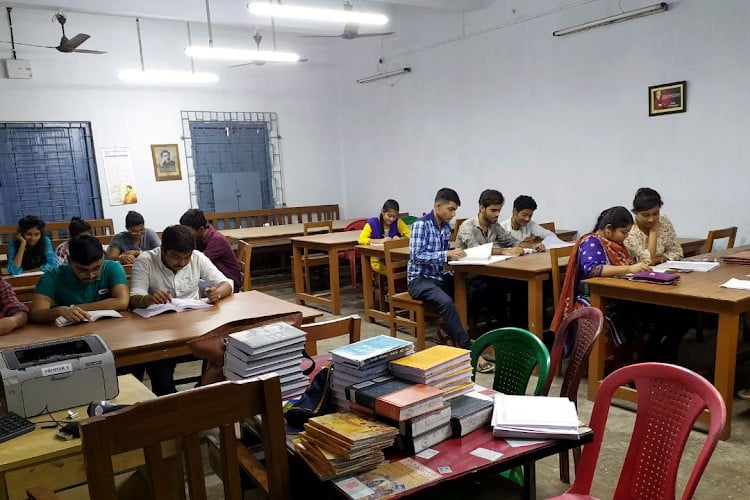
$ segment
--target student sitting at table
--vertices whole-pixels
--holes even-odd
[[[195,238],[197,250],[203,252],[226,277],[231,278],[234,284],[234,292],[239,292],[242,285],[242,280],[240,266],[235,254],[226,237],[208,224],[203,211],[198,209],[188,209],[179,220],[180,224],[190,228]]]
[[[195,250],[195,239],[191,230],[183,225],[174,225],[166,228],[163,233],[161,247],[141,253],[134,263],[131,278],[130,305],[134,308],[146,307],[153,304],[168,303],[172,298],[187,299],[199,299],[199,280],[205,280],[210,286],[204,291],[209,303],[214,303],[233,294],[233,285],[232,280],[223,275],[203,253]],[[149,374],[153,391],[157,396],[176,392],[173,378],[175,363],[171,358],[147,363],[145,367]],[[129,367],[128,372],[142,378],[144,365]]]
[[[8,244],[8,274],[15,275],[32,271],[47,271],[57,266],[57,260],[49,238],[43,235],[45,223],[42,219],[34,215],[28,215],[18,221],[16,240]]]
[[[157,234],[152,230],[145,227],[145,222],[143,217],[140,213],[133,211],[129,211],[125,218],[126,227],[126,231],[121,232],[114,236],[109,246],[108,251],[107,258],[111,260],[117,260],[122,264],[133,264],[135,260],[141,252],[151,250],[160,246],[161,243]]]
[[[88,311],[105,309],[126,310],[128,306],[129,294],[126,275],[121,265],[117,262],[104,260],[100,240],[91,236],[81,236],[69,242],[69,263],[45,272],[36,287],[31,306],[30,318],[33,323],[49,323],[61,316],[72,323],[76,323],[90,319]]]
[[[514,200],[513,205],[512,216],[501,223],[501,226],[520,242],[520,246],[532,248],[536,251],[543,251],[545,250],[542,240],[553,233],[537,224],[532,218],[534,212],[537,208],[537,204],[531,196],[525,195],[520,195]]]
[[[594,277],[614,277],[651,270],[647,263],[633,259],[624,242],[633,225],[633,217],[627,209],[621,206],[616,206],[602,212],[599,216],[593,231],[579,238],[571,252],[559,302],[550,328],[556,332],[565,317],[576,308],[590,305],[588,287],[582,280]],[[679,343],[691,322],[684,319],[686,311],[654,305],[620,300],[609,300],[606,313],[608,319],[610,339],[616,348],[627,342],[636,343],[646,339],[647,344],[642,354],[635,349],[630,350],[635,361],[653,361],[676,362]],[[622,348],[618,355],[623,356]]]
[[[664,203],[658,192],[650,188],[645,187],[637,190],[634,198],[632,211],[635,215],[635,223],[624,242],[634,260],[639,260],[651,265],[656,265],[671,260],[681,260],[683,256],[683,250],[677,239],[675,230],[670,220],[659,212]]]
[[[466,249],[489,243],[493,244],[492,254],[497,254],[519,256],[524,254],[524,250],[520,246],[520,241],[502,227],[498,222],[499,216],[505,200],[501,192],[493,189],[486,189],[480,195],[478,203],[479,207],[477,215],[464,221],[459,228],[456,237],[456,247]],[[469,318],[475,318],[484,307],[501,322],[506,323],[505,301],[501,298],[507,295],[508,288],[505,280],[486,276],[470,275],[467,279],[467,302]],[[479,366],[480,372],[489,372],[492,366]]]
[[[368,219],[359,236],[358,241],[359,245],[377,244],[381,244],[385,241],[402,238],[409,238],[411,234],[411,230],[399,217],[399,204],[396,200],[388,199],[383,205],[380,216]],[[386,274],[385,264],[384,260],[376,257],[371,257],[370,261],[372,269],[376,272],[382,274]]]
[[[72,217],[68,227],[68,232],[69,240],[58,245],[55,252],[57,257],[58,265],[67,264],[69,255],[69,241],[83,235],[90,236],[94,236],[91,225],[80,217]]]
[[[11,285],[4,279],[0,276],[0,336],[23,326],[28,322],[28,307],[18,299]]]

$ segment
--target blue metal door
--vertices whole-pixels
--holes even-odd
[[[69,220],[73,215],[91,219],[102,217],[101,201],[89,123],[6,123],[0,125],[0,200],[2,204],[1,224],[13,225],[23,216],[31,214],[37,215],[48,221]]]

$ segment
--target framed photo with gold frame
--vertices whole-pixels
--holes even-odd
[[[155,176],[156,181],[182,180],[178,148],[178,144],[156,144],[151,146],[151,150]]]
[[[686,112],[686,81],[670,83],[652,86],[649,87],[649,116]]]

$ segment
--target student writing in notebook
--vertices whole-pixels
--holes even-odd
[[[141,253],[134,263],[131,278],[130,304],[134,308],[169,302],[172,298],[189,299],[199,299],[199,280],[205,280],[209,285],[205,292],[209,302],[214,303],[233,294],[233,281],[221,273],[208,257],[195,249],[195,239],[191,230],[183,225],[174,225],[166,228],[163,233],[161,247]],[[161,395],[176,392],[173,378],[175,363],[171,358],[133,367],[127,371],[142,379],[144,368],[148,371],[154,394]]]
[[[380,216],[368,219],[359,236],[358,243],[362,245],[383,243],[385,241],[402,238],[409,238],[411,234],[411,230],[399,217],[399,204],[396,200],[388,199],[383,205]],[[376,257],[371,257],[371,266],[374,271],[381,274],[385,274],[386,272],[384,260]]]
[[[115,261],[104,260],[101,243],[97,238],[90,236],[81,236],[69,241],[69,255],[68,264],[59,266],[44,273],[36,287],[31,306],[30,318],[33,323],[49,323],[61,316],[73,324],[91,319],[88,310],[110,309],[121,311],[128,309],[129,293],[126,275],[121,265]]]
[[[512,235],[520,242],[520,246],[533,249],[541,252],[545,250],[542,240],[546,237],[554,233],[542,227],[532,220],[533,214],[537,207],[535,200],[531,196],[525,195],[520,195],[514,200],[513,205],[512,216],[501,223],[501,226]]]
[[[658,192],[648,187],[637,189],[633,202],[634,225],[624,242],[634,259],[642,261],[650,265],[656,265],[671,260],[682,260],[683,256],[682,247],[677,240],[677,234],[670,220],[660,212],[663,202]]]

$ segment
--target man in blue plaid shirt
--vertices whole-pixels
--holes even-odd
[[[459,347],[469,348],[470,344],[469,336],[461,324],[453,299],[453,274],[444,268],[448,261],[459,259],[465,256],[465,251],[459,248],[449,249],[449,243],[451,231],[450,220],[454,217],[460,202],[458,194],[451,188],[442,188],[436,194],[433,210],[419,219],[412,225],[410,243],[410,257],[407,270],[408,291],[414,299],[426,301],[433,305],[438,311],[444,322],[443,328],[450,338],[450,342]]]

